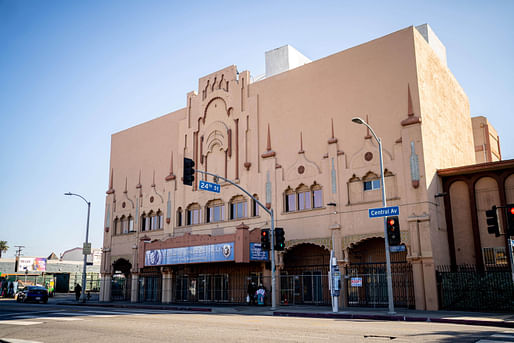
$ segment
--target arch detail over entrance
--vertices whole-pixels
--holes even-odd
[[[118,258],[113,262],[112,267],[113,273],[124,274],[126,278],[130,275],[130,271],[132,267],[132,265],[127,259],[123,258]]]
[[[286,242],[286,252],[287,252],[296,247],[299,245],[306,244],[311,244],[316,245],[322,248],[329,250],[332,248],[332,239],[330,238],[315,238],[311,239],[306,239],[290,240]]]

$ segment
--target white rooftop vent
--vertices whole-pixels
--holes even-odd
[[[286,45],[281,47],[265,52],[265,57],[266,71],[265,76],[266,78],[274,75],[299,67],[312,61],[306,57],[293,47],[289,45]]]

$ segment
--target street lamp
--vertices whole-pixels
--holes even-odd
[[[389,313],[392,314],[394,313],[394,303],[392,285],[392,278],[389,245],[387,231],[387,218],[383,216],[384,228],[385,254],[386,254],[386,273],[388,293],[388,297]],[[375,133],[368,123],[367,123],[362,119],[358,117],[351,118],[353,123],[365,125],[371,132],[374,137],[377,141],[379,146],[379,150],[380,170],[381,175],[382,197],[382,205],[385,209],[386,205],[386,198],[385,185],[383,165],[382,146],[381,140]]]
[[[74,193],[68,192],[69,193],[64,193],[64,195],[69,196],[75,196],[79,197],[87,203],[88,207],[88,211],[86,229],[86,234],[85,243],[83,247],[84,260],[83,261],[82,288],[81,300],[84,304],[86,301],[86,273],[87,259],[87,255],[84,250],[88,242],[89,225],[90,211],[90,207],[91,203],[88,201],[82,196]]]

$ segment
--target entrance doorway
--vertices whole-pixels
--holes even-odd
[[[130,278],[130,274],[131,264],[127,259],[120,258],[113,263],[113,267],[114,273],[112,277],[111,284],[111,299],[114,301],[119,301],[130,300],[130,284],[131,286]]]
[[[280,298],[281,304],[321,304],[325,305],[330,303],[330,297],[328,289],[328,275],[330,255],[329,251],[323,248],[313,244],[302,244],[294,247],[285,254],[284,259],[284,267],[280,277]]]
[[[387,277],[385,258],[385,248],[383,238],[373,238],[361,242],[350,249],[350,265],[346,266],[346,270],[347,282],[346,287],[349,306],[370,307],[388,307]],[[414,295],[414,288],[411,264],[406,261],[407,251],[391,253],[391,268],[394,304],[399,307],[415,308]]]

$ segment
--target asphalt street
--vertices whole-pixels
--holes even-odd
[[[514,329],[507,329],[492,327],[421,322],[402,322],[312,318],[276,317],[269,316],[214,313],[194,313],[190,312],[143,309],[118,309],[94,307],[79,307],[48,304],[20,304],[9,301],[0,301],[0,342],[93,342],[97,343],[106,342],[264,342],[382,342],[386,341],[407,342],[514,342]]]

